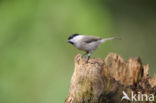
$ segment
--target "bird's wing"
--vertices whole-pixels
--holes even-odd
[[[84,38],[84,42],[87,43],[91,43],[102,39],[100,37],[92,36],[87,36],[85,37]]]

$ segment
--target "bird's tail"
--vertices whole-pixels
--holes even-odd
[[[103,38],[101,41],[102,43],[110,40],[121,40],[121,38],[117,37],[112,37],[108,38]]]

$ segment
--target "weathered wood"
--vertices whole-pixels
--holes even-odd
[[[80,59],[78,63],[77,58],[81,55],[77,55],[75,58],[75,69],[71,80],[69,92],[68,96],[65,101],[65,103],[120,103],[131,102],[127,100],[125,100],[121,101],[121,100],[123,96],[123,91],[125,91],[129,97],[131,96],[131,92],[133,92],[137,94],[137,96],[144,93],[150,94],[152,93],[155,97],[156,95],[156,73],[153,78],[149,77],[149,65],[142,65],[141,60],[140,58],[131,58],[126,61],[120,56],[114,53],[110,53],[105,59],[106,60],[98,59],[90,59],[87,64],[85,61],[85,58]],[[147,103],[147,101],[144,102]],[[155,100],[156,102],[156,97]]]

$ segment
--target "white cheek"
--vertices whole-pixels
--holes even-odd
[[[81,40],[84,36],[82,35],[78,35],[80,36],[76,36],[76,37],[72,39],[72,42],[80,42]]]
[[[75,43],[75,40],[73,39],[69,40],[74,43]]]

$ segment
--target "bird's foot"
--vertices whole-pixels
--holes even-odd
[[[78,63],[82,57],[82,55],[80,55],[77,59]]]
[[[90,57],[88,56],[86,56],[85,63],[88,63],[88,61]]]

